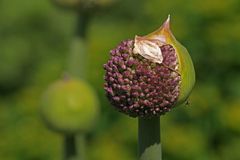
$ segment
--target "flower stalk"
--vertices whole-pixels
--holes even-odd
[[[79,11],[77,17],[76,28],[75,35],[73,39],[71,51],[69,55],[69,67],[68,72],[69,70],[70,74],[76,77],[83,79],[85,79],[86,75],[87,65],[87,60],[86,62],[87,56],[87,50],[86,46],[87,30],[89,25],[90,15],[85,11]]]
[[[82,134],[78,135],[69,134],[64,136],[64,160],[84,160],[85,158],[85,138]]]
[[[76,146],[75,137],[72,135],[65,135],[64,138],[64,155],[65,153],[64,158],[66,160],[73,159],[77,158],[75,156],[77,155]]]
[[[88,13],[85,11],[79,11],[78,15],[77,16],[77,20],[75,36],[72,43],[72,49],[69,55],[69,73],[75,77],[82,78],[80,79],[85,79],[86,77],[87,67],[86,59],[87,59],[86,38],[87,30],[89,22],[90,17]],[[74,159],[81,160],[85,160],[85,150],[84,152],[85,146],[85,135],[84,131],[79,133],[73,134],[71,136],[67,135],[65,135],[64,152],[65,156],[65,160],[70,160]]]
[[[93,89],[89,84],[85,82],[87,70],[87,62],[86,64],[87,54],[86,44],[87,30],[89,25],[90,15],[87,10],[76,10],[77,15],[76,26],[76,30],[73,39],[70,53],[69,54],[69,59],[68,64],[67,73],[62,80],[57,81],[51,85],[49,87],[45,93],[43,98],[43,102],[41,112],[43,119],[46,123],[49,128],[54,130],[62,134],[63,138],[63,160],[85,160],[85,135],[87,131],[89,131],[92,126],[93,125],[98,114],[98,101]]]
[[[162,160],[161,142],[160,133],[160,118],[158,115],[157,117],[149,118],[138,118],[138,147],[139,159],[142,160]]]

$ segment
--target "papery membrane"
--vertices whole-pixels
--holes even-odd
[[[135,54],[139,54],[145,58],[153,62],[161,64],[163,60],[163,57],[162,52],[160,48],[160,44],[163,43],[158,39],[145,39],[142,37],[136,36],[135,38],[133,52]]]

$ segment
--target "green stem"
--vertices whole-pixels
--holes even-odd
[[[86,47],[85,40],[84,40],[80,38],[76,37],[74,39],[72,43],[71,54],[69,56],[69,69],[70,75],[73,75],[74,77],[83,78],[84,80],[86,73],[86,54]]]
[[[77,25],[75,36],[73,40],[72,45],[71,52],[69,56],[69,71],[71,74],[72,75],[81,78],[85,78],[87,70],[87,50],[86,43],[87,31],[90,17],[88,13],[83,11],[78,13],[77,21]]]
[[[90,19],[90,14],[86,11],[80,11],[78,14],[76,34],[76,36],[84,39],[86,38],[87,32],[88,27]]]
[[[72,135],[65,135],[64,138],[64,160],[71,160],[76,158],[77,153],[76,148],[75,137]]]
[[[77,26],[75,35],[72,43],[72,47],[69,56],[69,66],[68,70],[72,76],[84,79],[86,78],[87,69],[87,55],[86,42],[86,38],[87,30],[89,22],[89,15],[86,11],[82,11],[78,13],[77,20]],[[65,154],[64,159],[67,160],[84,160],[85,158],[85,144],[84,133],[80,134],[65,135],[65,145],[64,143],[65,149]]]
[[[65,135],[64,138],[64,160],[84,160],[85,158],[85,141],[83,136],[81,135],[76,136],[74,135]]]
[[[149,119],[145,118],[139,118],[138,121],[138,130],[139,152],[139,156],[140,160],[162,160],[161,146],[160,135],[160,117],[154,117]]]
[[[76,138],[76,141],[77,145],[76,143],[77,148],[78,158],[77,160],[85,160],[86,159],[85,156],[85,136],[81,134],[78,134]]]

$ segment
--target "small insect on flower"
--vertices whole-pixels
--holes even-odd
[[[137,36],[132,40],[127,40],[123,41],[114,49],[109,52],[111,56],[107,63],[103,66],[106,71],[104,89],[109,100],[116,109],[132,117],[150,117],[162,115],[171,110],[172,108],[185,102],[189,95],[195,83],[195,71],[189,54],[185,48],[174,37],[170,30],[170,17],[168,17],[164,24],[157,30],[145,36]]]

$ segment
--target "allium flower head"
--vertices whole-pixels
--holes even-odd
[[[169,25],[170,17],[166,21],[158,30],[143,37],[137,36],[132,40],[127,40],[123,41],[114,49],[110,51],[110,58],[104,66],[106,71],[104,88],[106,92],[107,96],[114,107],[121,112],[133,117],[150,117],[162,115],[169,111],[174,107],[186,101],[192,89],[195,82],[195,74],[193,65],[190,57],[186,49],[175,39],[170,30]]]

